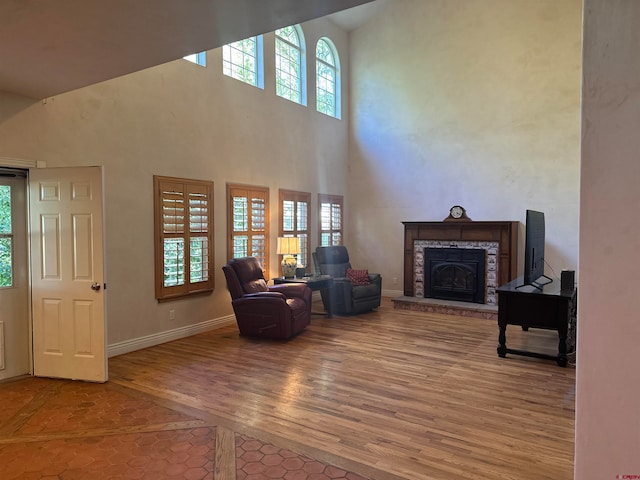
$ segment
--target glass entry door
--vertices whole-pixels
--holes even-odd
[[[27,190],[26,172],[22,170],[4,169],[0,168],[0,333],[0,380],[30,373],[30,357],[29,302],[27,222],[26,194]]]

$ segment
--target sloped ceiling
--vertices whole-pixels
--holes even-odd
[[[393,0],[376,0],[358,7],[345,10],[329,15],[328,18],[343,29],[350,32],[358,28],[372,19],[382,14],[389,6]]]
[[[372,0],[1,0],[0,5],[0,90],[33,98],[45,98],[180,58],[188,54],[216,48],[230,42],[367,3]]]

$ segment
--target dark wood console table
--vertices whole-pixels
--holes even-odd
[[[522,276],[497,288],[498,300],[498,315],[499,335],[497,352],[500,357],[505,357],[507,353],[556,360],[558,365],[564,368],[567,364],[567,346],[575,347],[577,288],[570,291],[561,291],[559,278],[539,290],[532,286],[522,286]],[[506,345],[506,325],[520,325],[524,331],[530,328],[537,328],[558,331],[559,340],[557,356],[521,350],[509,349]]]

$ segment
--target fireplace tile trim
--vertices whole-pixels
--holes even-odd
[[[497,305],[497,295],[496,291],[498,280],[498,264],[499,242],[479,241],[415,240],[413,257],[414,263],[414,291],[416,297],[424,298],[424,248],[453,248],[484,249],[487,253],[486,257],[485,302],[488,305]]]

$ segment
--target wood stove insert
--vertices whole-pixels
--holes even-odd
[[[485,303],[485,279],[486,253],[484,249],[438,248],[424,248],[424,297],[465,302]]]

